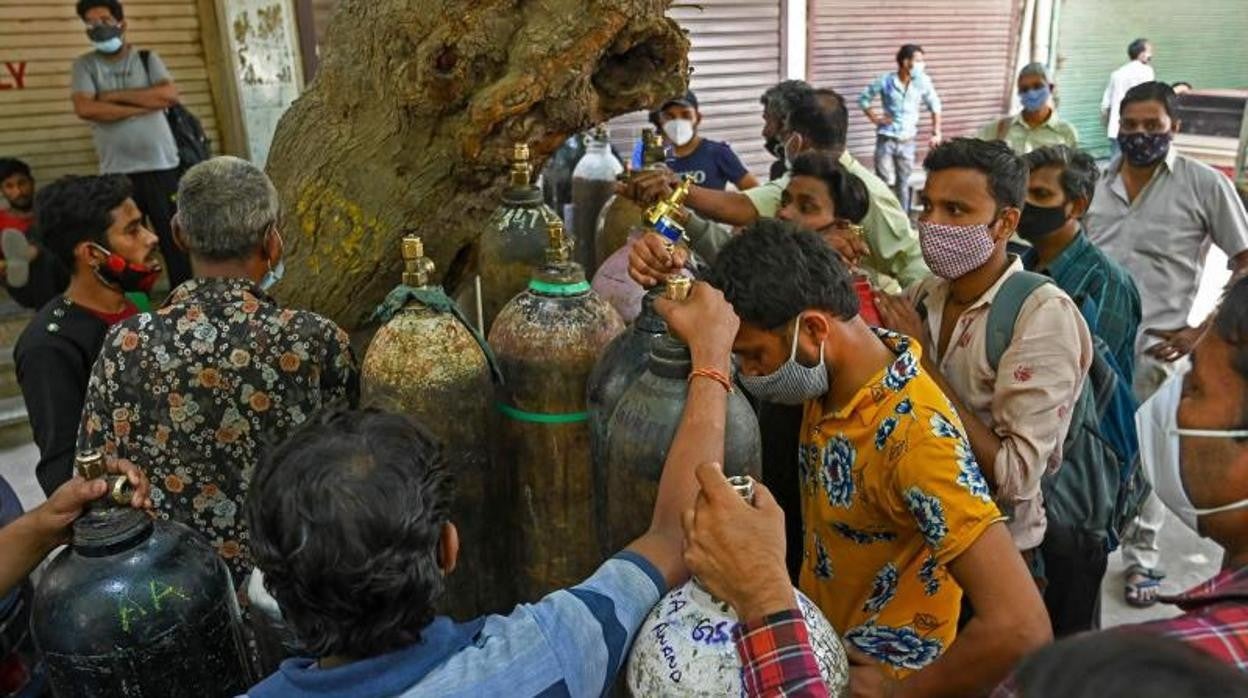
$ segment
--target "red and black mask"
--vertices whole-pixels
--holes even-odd
[[[96,275],[108,286],[119,289],[125,293],[136,292],[149,293],[154,286],[162,271],[162,267],[158,264],[148,265],[129,262],[119,255],[98,244],[92,243],[93,247],[106,255],[105,260],[94,267]]]

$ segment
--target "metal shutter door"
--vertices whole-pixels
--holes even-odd
[[[902,44],[915,43],[924,47],[927,66],[943,104],[943,135],[947,138],[970,134],[989,121],[1004,114],[1012,86],[1021,0],[959,0],[955,3],[930,0],[811,0],[809,15],[809,81],[816,86],[833,88],[845,98],[850,112],[849,151],[861,160],[873,160],[875,131],[856,104],[860,92],[881,73],[896,70],[895,54]],[[919,145],[925,146],[930,135],[930,116],[922,111]]]
[[[1126,48],[1133,39],[1143,36],[1153,42],[1155,55],[1152,63],[1158,80],[1167,82],[1188,81],[1196,88],[1248,88],[1244,67],[1248,64],[1248,4],[1241,0],[1207,0],[1179,4],[1170,0],[1067,0],[1061,4],[1057,53],[1059,112],[1078,129],[1082,146],[1099,156],[1108,156],[1108,141],[1100,117],[1100,102],[1111,73],[1128,60]]]
[[[81,20],[76,16],[73,2],[32,2],[28,0],[0,0],[0,62],[26,62],[25,89],[0,89],[0,153],[28,161],[38,180],[47,183],[64,174],[97,174],[98,164],[89,126],[74,114],[71,101],[71,66],[75,58],[91,49]],[[199,118],[217,150],[220,146],[202,42],[196,0],[125,0],[124,6],[128,28],[127,38],[139,48],[154,50],[167,65],[177,84],[184,104]],[[9,76],[0,64],[0,76]]]

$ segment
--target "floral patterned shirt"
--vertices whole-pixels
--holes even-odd
[[[877,328],[876,332],[898,358],[871,380],[838,412],[825,414],[822,399],[806,403],[799,468],[804,518],[804,560],[799,587],[817,604],[847,644],[879,660],[900,679],[937,659],[954,641],[962,593],[946,566],[970,547],[992,524],[1005,520],[993,501],[954,408],[932,378],[920,370],[921,347],[906,337]]]
[[[195,279],[178,286],[162,308],[130,318],[110,330],[89,381],[79,437],[79,448],[97,448],[133,460],[145,469],[152,483],[152,499],[160,516],[185,523],[203,534],[228,563],[238,585],[251,566],[246,533],[240,510],[253,471],[265,446],[277,443],[321,408],[337,401],[358,402],[359,376],[347,334],[328,319],[307,311],[282,309],[246,279]]]

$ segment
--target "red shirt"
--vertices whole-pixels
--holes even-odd
[[[753,622],[742,622],[733,631],[734,643],[743,666],[742,675],[745,694],[751,698],[825,698],[830,695],[809,642],[809,632],[801,612],[794,609],[780,612]]]
[[[10,229],[10,228],[18,230],[24,234],[28,232],[33,220],[33,216],[20,216],[8,209],[0,209],[0,230]]]
[[[89,312],[99,318],[109,326],[116,324],[139,313],[137,306],[127,299],[125,302],[125,307],[120,311],[116,313],[107,313],[88,308],[86,308]]]

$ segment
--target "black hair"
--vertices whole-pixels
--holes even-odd
[[[764,112],[774,116],[783,122],[787,120],[789,115],[798,105],[803,95],[810,92],[814,89],[806,82],[802,80],[785,80],[767,89],[760,97],[760,102],[764,107]]]
[[[438,544],[449,515],[454,478],[442,459],[440,444],[425,428],[406,416],[373,410],[329,409],[310,420],[264,457],[256,470],[244,505],[253,557],[265,576],[265,584],[303,645],[318,657],[346,654],[360,658],[381,655],[421,641],[422,630],[434,619],[435,603],[444,590],[444,576],[438,561]]]
[[[823,181],[833,202],[837,217],[846,219],[854,223],[860,223],[867,213],[870,205],[869,193],[864,182],[858,177],[846,170],[831,153],[813,151],[802,154],[794,160],[791,172],[792,176],[814,177]]]
[[[85,20],[86,13],[91,9],[98,7],[104,7],[108,9],[115,20],[119,22],[124,20],[124,11],[119,0],[78,0],[76,7],[76,11],[79,17]]]
[[[842,319],[850,319],[858,314],[859,304],[847,268],[830,245],[818,234],[804,230],[789,222],[764,218],[748,226],[743,233],[733,238],[719,253],[707,279],[710,284],[722,291],[741,319],[768,330],[780,328],[806,309],[824,310]]]
[[[1052,166],[1061,166],[1060,183],[1068,202],[1081,197],[1091,204],[1099,174],[1099,170],[1094,159],[1084,151],[1065,145],[1057,145],[1038,148],[1023,156],[1030,171]]]
[[[908,43],[901,46],[896,55],[896,60],[899,66],[901,66],[905,60],[911,59],[915,54],[924,52],[922,47],[918,44]]]
[[[997,203],[998,210],[1009,207],[1021,208],[1025,200],[1028,177],[1028,169],[1025,161],[1002,142],[960,137],[941,144],[929,152],[924,161],[924,167],[930,173],[947,169],[962,168],[973,169],[982,173],[988,178],[989,192]]]
[[[75,269],[74,250],[82,242],[94,242],[108,248],[107,230],[114,224],[112,212],[133,195],[130,181],[123,175],[83,176],[67,175],[40,189],[35,198],[35,236],[71,272]]]
[[[1175,696],[1194,698],[1248,698],[1248,678],[1232,666],[1178,640],[1147,632],[1112,630],[1071,637],[1037,651],[1022,662],[1011,681],[1016,692],[1024,698],[1168,698]]]
[[[1240,279],[1227,290],[1220,304],[1213,322],[1213,329],[1217,336],[1232,347],[1232,366],[1242,380],[1248,383],[1248,276]],[[1244,395],[1240,397],[1243,402],[1243,424],[1248,427],[1248,395]]]
[[[1160,102],[1171,120],[1177,118],[1178,108],[1178,97],[1171,85],[1158,81],[1151,81],[1136,85],[1128,90],[1120,102],[1120,113],[1125,110],[1126,106],[1132,103],[1152,101]]]
[[[797,133],[803,136],[810,147],[817,150],[838,151],[845,147],[848,128],[848,115],[843,98],[833,90],[824,88],[801,94],[795,107],[789,114],[785,122],[785,130],[789,133]]]
[[[0,158],[0,183],[15,175],[20,174],[33,179],[32,171],[29,165],[20,159],[4,157],[6,158]]]
[[[1130,59],[1134,60],[1144,53],[1147,48],[1148,40],[1145,38],[1137,38],[1130,43],[1127,49],[1127,53]]]

